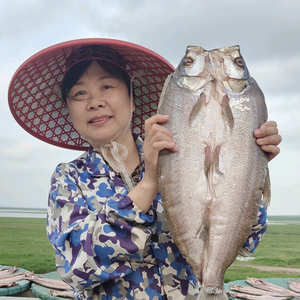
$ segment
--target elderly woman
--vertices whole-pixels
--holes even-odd
[[[174,152],[178,150],[171,131],[160,125],[168,120],[168,116],[155,114],[161,89],[166,77],[174,69],[168,62],[157,54],[145,48],[127,42],[103,39],[85,39],[62,43],[43,50],[24,63],[15,74],[10,89],[10,106],[13,114],[22,127],[38,138],[57,146],[87,151],[69,163],[62,163],[57,166],[51,180],[48,208],[47,231],[48,237],[56,252],[56,264],[58,273],[74,290],[76,299],[98,298],[103,299],[196,299],[200,288],[199,283],[173,241],[164,217],[162,202],[157,183],[157,161],[160,150],[167,149]],[[280,152],[277,146],[281,142],[276,123],[271,121],[264,124],[255,132],[256,141],[269,156],[270,160]],[[243,252],[252,253],[266,230],[266,209],[262,206],[252,233],[245,243]],[[145,141],[141,136],[145,128]]]

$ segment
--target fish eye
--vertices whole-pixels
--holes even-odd
[[[243,58],[239,57],[238,57],[234,59],[234,63],[239,67],[243,68],[245,65]]]
[[[192,57],[187,57],[184,62],[184,66],[190,66],[194,61]]]

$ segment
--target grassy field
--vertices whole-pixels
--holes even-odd
[[[225,276],[225,282],[242,279],[247,277],[268,278],[287,278],[291,277],[300,278],[300,273],[295,273],[283,271],[278,272],[260,271],[252,268],[249,266],[267,266],[291,268],[295,268],[300,269],[300,217],[269,216],[269,220],[270,224],[266,233],[253,255],[256,259],[245,262],[235,261],[227,270]]]
[[[43,274],[51,271],[55,271],[55,253],[46,236],[46,220],[38,218],[10,218],[0,217],[0,265],[6,265],[11,266],[16,265],[21,268],[31,271],[33,271],[37,274]]]
[[[256,260],[251,260],[247,262],[235,261],[231,267],[229,267],[225,275],[225,281],[227,282],[240,279],[244,279],[248,276],[261,278],[274,277],[296,277],[300,278],[300,273],[292,273],[283,271],[277,272],[273,272],[261,271],[251,268],[251,265],[270,266],[274,266],[290,268],[300,268],[300,217],[268,217],[271,223],[276,222],[289,225],[269,225],[267,233],[254,254]],[[0,217],[0,265],[16,265],[27,270],[33,271],[37,274],[47,273],[55,270],[55,262],[54,251],[46,236],[46,220],[37,218],[8,218]]]

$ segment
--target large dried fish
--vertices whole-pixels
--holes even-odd
[[[170,129],[176,140],[179,151],[175,153],[165,150],[161,151],[158,164],[159,186],[162,196],[165,213],[174,241],[190,265],[202,285],[199,299],[228,300],[223,284],[225,271],[235,259],[250,233],[253,225],[256,221],[263,192],[265,196],[265,204],[268,205],[270,197],[267,157],[255,142],[252,132],[267,120],[267,111],[263,94],[254,79],[250,76],[238,46],[229,47],[208,51],[200,47],[190,46],[175,72],[169,76],[165,83],[160,102],[158,112],[170,116],[169,121],[163,125]]]

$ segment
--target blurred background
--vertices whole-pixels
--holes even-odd
[[[239,45],[249,70],[264,92],[269,112],[269,120],[275,120],[283,137],[280,155],[269,163],[272,186],[272,197],[269,215],[300,215],[300,179],[299,174],[300,156],[300,90],[298,81],[300,77],[300,1],[296,0],[279,1],[275,0],[213,0],[209,1],[199,0],[155,0],[151,1],[117,0],[104,1],[100,0],[51,0],[0,0],[0,207],[29,208],[46,208],[51,174],[58,163],[71,161],[79,156],[82,152],[61,149],[38,140],[28,134],[15,121],[11,115],[7,101],[7,93],[10,80],[16,70],[24,61],[37,52],[54,44],[73,39],[95,37],[119,39],[142,45],[162,55],[176,67],[185,53],[186,45],[196,45],[208,49]]]

